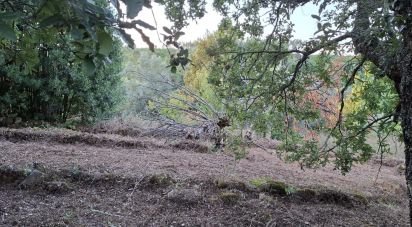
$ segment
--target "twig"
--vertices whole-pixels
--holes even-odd
[[[210,110],[212,110],[211,111],[215,117],[218,117],[219,115],[215,108],[210,105],[207,101],[193,91],[183,85],[177,84],[169,81],[163,80],[156,80],[148,79],[147,76],[140,73],[137,74],[139,74],[138,77],[148,82],[166,84],[170,86],[174,89],[177,89],[183,92],[193,98],[198,102],[202,104]],[[133,71],[128,71],[131,72],[135,72]]]
[[[127,203],[129,203],[138,185],[142,182],[145,177],[145,172],[146,174],[147,167],[149,164],[148,162],[143,169],[143,175],[140,179],[135,181],[134,186],[132,191],[129,195],[128,198]]]
[[[382,149],[382,145],[383,141],[385,141],[390,134],[390,132],[389,132],[382,138],[380,134],[376,131],[375,132],[377,133],[379,142],[378,148],[378,152],[380,152],[380,165],[374,181],[374,183],[375,185],[377,181],[383,165],[383,156],[384,150]]]

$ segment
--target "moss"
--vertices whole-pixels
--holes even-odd
[[[222,192],[219,194],[219,198],[224,202],[222,203],[228,204],[232,204],[237,202],[241,197],[240,193],[239,193],[228,191],[224,192]]]
[[[272,194],[277,194],[284,195],[288,194],[288,186],[283,182],[273,181],[269,181],[263,188],[262,186],[262,190]]]
[[[243,191],[245,191],[249,188],[247,186],[244,182],[233,180],[223,180],[219,179],[215,181],[216,186],[220,189],[235,189]]]
[[[295,190],[294,189],[286,184],[286,183],[278,181],[274,181],[270,179],[266,178],[257,178],[250,181],[250,184],[255,187],[260,191],[265,192],[267,192],[271,194],[286,195],[292,193],[290,192]]]
[[[250,184],[255,187],[258,188],[259,188],[263,185],[267,183],[266,182],[270,179],[264,178],[256,178],[251,180],[250,179]]]

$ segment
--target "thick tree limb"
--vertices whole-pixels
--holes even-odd
[[[370,15],[373,10],[370,10],[376,7],[371,1],[358,0],[357,3],[357,8],[352,35],[353,43],[355,48],[355,52],[360,53],[369,61],[373,63],[387,74],[389,78],[395,81],[400,81],[400,79],[395,77],[399,74],[394,72],[398,71],[395,63],[396,59],[396,55],[392,54],[400,51],[398,50],[392,51],[388,51],[387,44],[383,41],[379,39],[374,35],[371,34]]]

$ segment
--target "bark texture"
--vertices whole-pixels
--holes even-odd
[[[405,146],[405,167],[406,165],[405,173],[408,192],[410,215],[410,223],[412,223],[412,69],[411,64],[412,57],[410,53],[403,59],[403,63],[410,65],[405,65],[401,71],[402,79],[400,85],[401,91],[400,95],[401,105],[401,109],[400,116],[403,130],[403,134]]]
[[[400,98],[400,116],[403,130],[403,134],[405,146],[405,167],[406,165],[405,173],[409,203],[409,212],[410,224],[412,224],[412,151],[412,23],[412,1],[395,1],[394,4],[395,15],[400,18],[400,23],[402,42],[402,47],[398,54],[397,67],[399,70],[401,79],[399,84],[400,92],[399,94]]]

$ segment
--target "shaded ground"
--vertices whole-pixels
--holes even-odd
[[[206,152],[207,146],[191,141],[174,141],[146,137],[134,138],[123,135],[93,134],[66,130],[14,129],[0,128],[0,225],[41,226],[218,226],[407,226],[407,209],[404,177],[398,171],[399,160],[386,160],[376,181],[379,164],[376,160],[361,166],[355,166],[350,174],[343,176],[329,166],[315,171],[311,170],[302,171],[297,164],[286,164],[274,156],[257,148],[251,148],[247,158],[237,162],[228,154]],[[42,174],[41,179],[34,184],[24,184],[33,169],[33,164]]]

